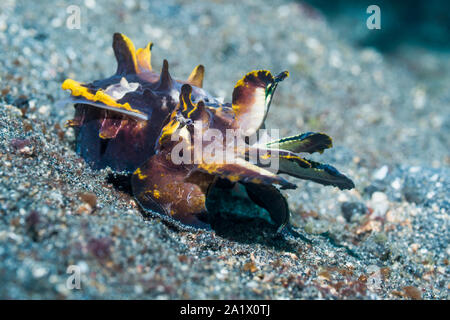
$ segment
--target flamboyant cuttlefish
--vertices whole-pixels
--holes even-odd
[[[353,182],[330,165],[322,164],[301,157],[298,153],[314,153],[332,147],[331,138],[325,134],[311,132],[261,143],[261,139],[251,143],[249,137],[258,137],[258,130],[263,127],[277,84],[289,75],[286,71],[274,77],[269,71],[260,70],[247,73],[235,86],[231,103],[222,103],[203,89],[204,66],[196,66],[186,81],[174,80],[169,73],[168,61],[164,60],[161,74],[154,72],[151,66],[151,42],[144,48],[136,50],[133,44],[126,36],[116,33],[113,37],[113,48],[118,64],[116,73],[109,78],[83,84],[67,78],[61,88],[71,90],[71,98],[76,110],[74,119],[66,124],[76,128],[76,150],[94,169],[109,167],[116,171],[132,172],[131,183],[133,193],[138,203],[145,211],[173,219],[186,225],[204,228],[210,227],[210,219],[206,205],[207,196],[219,179],[243,186],[251,200],[268,211],[272,220],[280,231],[289,221],[289,211],[287,203],[279,189],[295,189],[295,185],[278,175],[282,173],[342,189],[354,188]],[[213,129],[224,137],[231,129],[244,142],[225,146],[232,155],[225,161],[218,161],[216,157],[216,139],[197,139]],[[263,167],[262,158],[278,160],[275,172]],[[249,154],[256,151],[262,155],[260,160],[250,162]],[[178,158],[185,157],[191,161],[174,162],[174,152]],[[202,156],[203,153],[213,155],[213,160]]]

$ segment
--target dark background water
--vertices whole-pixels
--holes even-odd
[[[336,28],[341,35],[348,38],[358,46],[368,46],[377,48],[381,52],[390,53],[404,45],[441,50],[450,50],[450,0],[410,0],[406,1],[372,0],[304,0],[309,4],[320,11],[327,19],[332,27]],[[370,30],[366,28],[365,22],[370,15],[365,12],[369,5],[379,5],[381,13],[381,30]]]

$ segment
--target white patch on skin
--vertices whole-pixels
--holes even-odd
[[[224,98],[221,98],[221,101],[219,98],[213,97],[210,95],[202,88],[195,87],[195,93],[196,99],[192,101],[195,103],[197,103],[202,100],[203,101],[208,104],[208,103],[217,104],[223,104],[224,102]],[[208,99],[208,101],[205,100]]]
[[[167,104],[167,100],[165,96],[164,96],[162,100],[162,104],[161,109],[162,110],[166,112],[168,109]]]
[[[107,94],[117,100],[118,100],[124,97],[127,93],[132,92],[137,90],[139,86],[139,83],[129,83],[126,79],[125,77],[122,77],[119,83],[108,86],[104,91]]]
[[[170,91],[170,95],[171,97],[175,102],[177,105],[179,102],[179,96],[180,94],[178,90],[173,89]]]
[[[195,102],[197,102],[200,100],[203,100],[202,96],[203,97],[208,97],[209,99],[209,96],[205,91],[204,89],[196,87],[195,89],[196,91],[197,99],[198,101]],[[215,102],[213,101],[208,101],[211,102]]]
[[[254,102],[251,108],[250,112],[244,114],[239,116],[239,121],[241,125],[240,129],[242,130],[244,135],[249,136],[255,133],[256,131],[262,123],[263,120],[266,113],[265,89],[257,88],[255,92]]]

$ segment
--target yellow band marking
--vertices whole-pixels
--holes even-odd
[[[81,96],[91,101],[104,103],[104,104],[109,106],[127,110],[128,111],[140,114],[144,114],[140,111],[132,108],[129,103],[121,104],[116,102],[112,97],[107,94],[101,89],[97,90],[96,94],[89,92],[88,88],[84,87],[78,82],[71,79],[68,79],[63,82],[62,87],[63,90],[70,90],[73,96]]]
[[[135,47],[132,41],[126,36],[122,34],[120,34],[126,45],[128,49],[131,54],[135,71],[137,72],[139,69],[138,70],[138,65],[136,57],[136,52]]]

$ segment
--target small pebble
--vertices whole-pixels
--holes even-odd
[[[364,214],[368,212],[368,210],[365,204],[360,202],[343,202],[341,205],[341,211],[343,215],[347,222],[350,222],[355,214],[360,214],[360,215]]]

